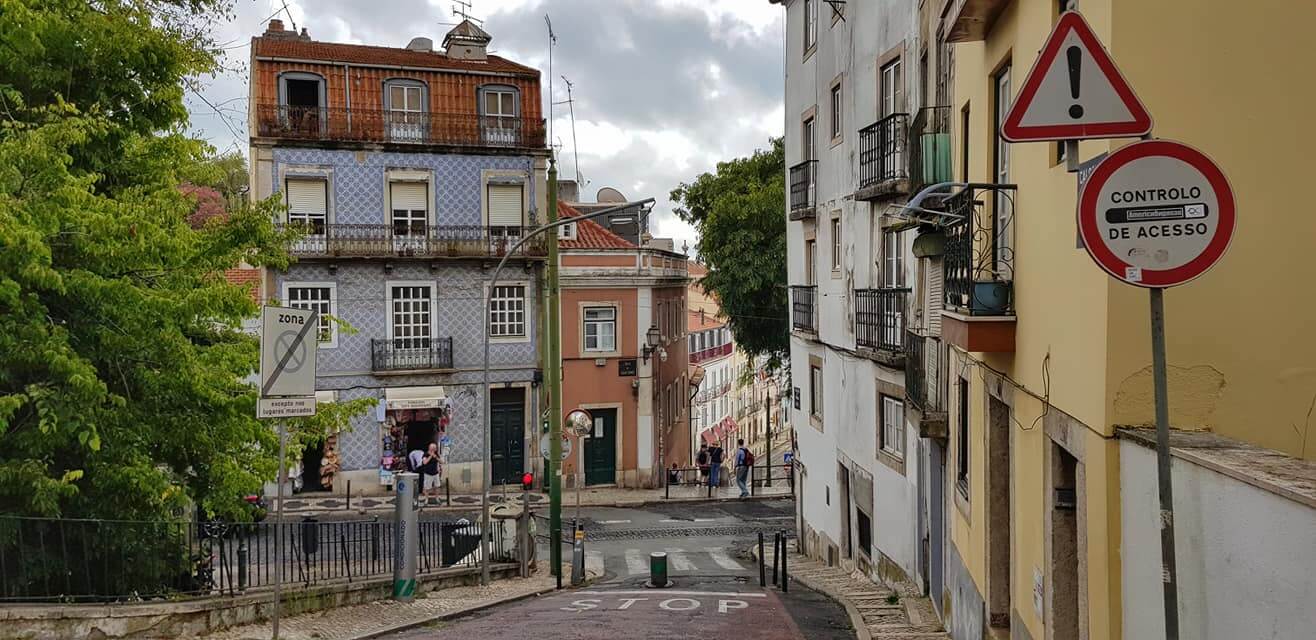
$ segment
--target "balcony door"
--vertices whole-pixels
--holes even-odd
[[[389,81],[386,94],[388,102],[386,114],[388,137],[392,142],[423,142],[426,138],[425,87],[419,83],[402,81]]]
[[[997,189],[994,193],[992,229],[993,252],[992,259],[994,276],[1000,280],[1011,280],[1013,259],[1012,228],[1013,204],[1005,190]],[[1000,128],[1009,109],[1011,97],[1011,67],[1007,65],[996,74],[994,103],[996,122],[994,140],[994,180],[999,184],[1010,184],[1010,158],[1009,145],[999,134]]]
[[[424,253],[427,236],[428,208],[428,183],[415,181],[390,182],[391,224],[391,233],[394,252],[400,255],[411,255]]]
[[[903,251],[903,233],[887,231],[883,234],[884,287],[890,289],[903,289],[906,285],[906,268]],[[900,345],[903,341],[905,311],[903,307],[904,297],[893,295],[885,305],[881,320],[882,345]]]
[[[304,72],[286,72],[279,75],[279,118],[284,134],[298,134],[313,138],[317,138],[327,130],[327,117],[324,79],[317,74]]]
[[[433,288],[431,284],[411,283],[398,283],[389,285],[389,329],[393,350],[392,363],[396,369],[429,369],[433,332]]]
[[[487,88],[482,91],[481,111],[482,115],[481,128],[482,143],[503,146],[513,146],[519,143],[520,139],[517,115],[517,93],[513,88]]]
[[[491,250],[496,256],[510,250],[520,238],[524,219],[523,185],[519,184],[489,184],[487,188],[488,223],[489,239]]]
[[[880,100],[881,116],[884,129],[881,134],[882,177],[901,176],[904,165],[904,155],[903,141],[905,136],[903,119],[887,118],[899,113],[903,113],[904,106],[903,83],[903,72],[900,57],[880,68]]]
[[[287,217],[288,224],[306,234],[292,245],[291,250],[296,253],[301,252],[323,253],[326,249],[328,183],[325,179],[302,178],[288,178],[285,183],[285,199],[288,210]]]

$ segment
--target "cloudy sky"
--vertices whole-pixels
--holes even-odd
[[[554,102],[568,99],[563,75],[573,84],[576,149],[573,144],[566,104],[555,107],[553,134],[560,146],[559,169],[565,178],[574,173],[575,151],[579,152],[579,169],[586,182],[581,195],[589,201],[600,187],[615,186],[630,198],[657,197],[652,233],[695,244],[695,231],[672,216],[667,194],[675,186],[713,168],[718,161],[744,155],[764,146],[782,130],[782,8],[765,0],[474,0],[471,15],[483,19],[494,53],[540,69],[547,83],[548,45],[544,14],[550,15],[558,43],[553,50]],[[414,36],[429,36],[438,44],[454,21],[452,0],[287,0],[286,5],[298,28],[307,27],[315,40],[403,47]],[[277,14],[287,23],[283,0],[237,0],[235,20],[216,26],[216,39],[228,49],[231,71],[204,81],[189,98],[194,130],[220,149],[245,149],[246,72],[250,37],[263,31],[265,21]]]

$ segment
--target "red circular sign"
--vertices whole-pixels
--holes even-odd
[[[1141,287],[1160,288],[1181,285],[1201,275],[1217,262],[1228,248],[1236,224],[1235,198],[1223,171],[1203,153],[1182,143],[1165,140],[1149,140],[1118,149],[1096,167],[1080,194],[1078,213],[1079,230],[1088,253],[1101,268],[1117,279]]]

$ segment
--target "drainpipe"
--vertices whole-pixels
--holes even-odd
[[[344,74],[344,90],[345,106],[348,132],[351,132],[351,119],[352,115],[351,102],[351,95],[350,90],[351,86],[350,65],[346,63],[343,64]]]

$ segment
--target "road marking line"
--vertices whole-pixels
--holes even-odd
[[[660,520],[660,523],[675,523],[708,522],[716,522],[722,519],[717,518],[694,518],[692,519],[666,519]]]
[[[624,519],[622,520],[606,520],[598,521],[598,524],[604,525],[621,524],[629,524],[633,521],[628,519]]]
[[[601,576],[605,573],[604,568],[604,557],[602,551],[587,551],[585,561],[585,569]]]
[[[675,548],[664,549],[668,556],[669,560],[673,569],[679,571],[695,571],[697,569],[693,562],[687,558],[683,549]]]
[[[629,576],[630,575],[643,575],[647,573],[648,569],[645,557],[639,549],[626,549],[625,556]]]
[[[728,555],[724,548],[706,548],[705,550],[713,561],[721,568],[737,571],[745,570],[743,566]]]
[[[699,596],[745,598],[766,598],[768,594],[760,593],[727,592],[686,591],[664,590],[658,592],[651,590],[625,590],[581,591],[576,593],[586,595],[653,595],[657,594],[666,595],[676,595]]]

